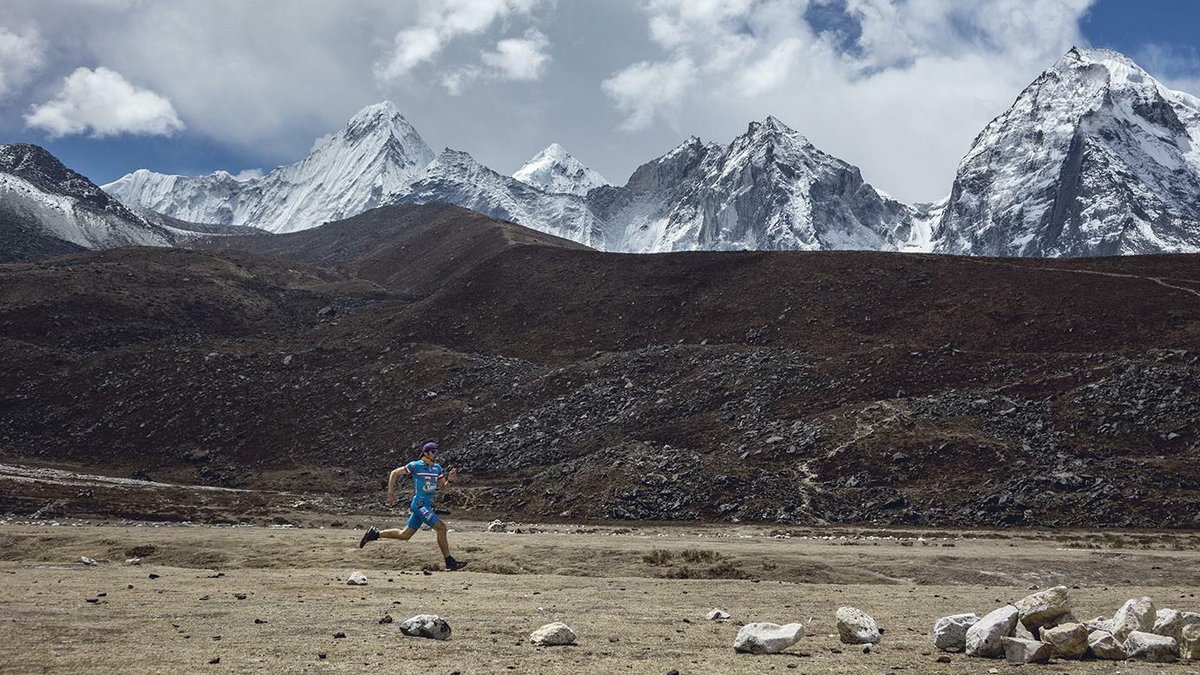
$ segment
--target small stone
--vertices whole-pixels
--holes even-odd
[[[379,624],[388,624],[393,623],[394,619],[390,614],[386,614],[380,619],[378,621]]]
[[[91,604],[95,604],[99,602],[99,598],[89,598],[85,600],[86,602]]]
[[[1098,659],[1113,660],[1125,660],[1127,656],[1123,644],[1110,632],[1096,629],[1089,634],[1088,642],[1089,652]]]
[[[96,566],[98,563],[93,559],[87,556],[80,556],[79,562],[85,565],[92,566]]]
[[[1040,628],[1044,625],[1070,611],[1070,604],[1069,589],[1065,586],[1055,586],[1055,587],[1029,595],[1013,604],[1018,610],[1021,623],[1031,632]]]
[[[439,616],[431,614],[422,614],[410,618],[400,623],[400,629],[403,634],[411,636],[439,640],[448,640],[451,636],[451,628],[447,622]]]
[[[1200,623],[1184,625],[1180,631],[1179,648],[1181,657],[1185,659],[1194,660],[1200,660]]]
[[[133,558],[128,558],[124,561],[126,565],[141,565],[141,558],[135,557]]]
[[[936,662],[939,663],[946,664],[951,663],[952,660],[951,657],[944,655],[937,657]]]
[[[562,646],[575,644],[577,637],[575,631],[565,623],[555,622],[541,626],[529,636],[530,642],[540,646]]]
[[[215,657],[208,661],[208,664],[213,664],[211,665],[219,664],[220,662],[220,657]]]
[[[356,586],[367,585],[367,579],[364,574],[358,571],[356,571],[349,575],[346,583],[349,585]]]
[[[233,595],[236,599],[240,600],[244,600],[248,597],[246,593],[235,592]]]
[[[1179,657],[1179,648],[1174,638],[1162,636],[1147,632],[1134,631],[1127,637],[1124,646],[1129,659],[1160,663],[1169,663],[1177,661]]]
[[[862,651],[865,654],[870,654],[872,651],[871,644],[867,644],[863,646]]]
[[[334,640],[335,639],[343,639],[347,637],[345,633],[339,631],[333,635]]]
[[[706,614],[706,619],[713,621],[728,621],[732,616],[724,610],[715,608]]]
[[[508,524],[501,520],[497,519],[490,522],[488,526],[486,532],[506,532],[508,528]]]
[[[998,657],[1004,654],[1003,638],[1011,635],[1018,621],[1019,615],[1018,609],[1010,604],[990,612],[967,630],[965,650],[968,656],[981,657]]]
[[[782,625],[767,622],[756,622],[747,624],[740,629],[734,641],[735,652],[757,654],[771,654],[781,652],[802,638],[804,634],[804,625],[797,623]]]
[[[323,652],[319,652],[318,654],[318,658],[322,660],[326,659],[327,657],[327,653]]]
[[[153,573],[148,574],[148,578],[152,580],[160,578],[160,575]]]
[[[835,614],[840,641],[846,644],[874,644],[879,642],[881,638],[881,633],[877,623],[872,617],[857,608],[849,607],[840,607]]]
[[[973,613],[967,613],[942,617],[935,622],[933,630],[935,647],[943,651],[960,651],[965,650],[967,630],[979,621],[979,617]]]
[[[1054,656],[1066,658],[1080,658],[1087,652],[1089,631],[1083,624],[1075,623],[1070,623],[1050,628],[1046,628],[1041,631],[1041,639],[1050,645]]]
[[[1149,597],[1141,597],[1128,600],[1114,616],[1110,621],[1111,631],[1118,641],[1124,642],[1131,632],[1150,632],[1153,628],[1156,612],[1153,602]]]
[[[1051,659],[1051,648],[1049,644],[1039,641],[1008,637],[1004,637],[1001,639],[1007,663],[1014,664],[1045,663]]]

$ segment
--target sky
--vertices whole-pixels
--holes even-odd
[[[463,150],[501,173],[509,173],[553,141],[618,185],[637,167],[693,136],[726,144],[751,122],[773,114],[828,153],[859,166],[868,182],[905,202],[933,201],[948,194],[957,164],[986,123],[1006,109],[1024,87],[1074,45],[1113,48],[1131,57],[1166,85],[1200,95],[1200,56],[1193,29],[1200,24],[1200,3],[1189,0],[571,0],[5,0],[0,19],[0,142],[35,142],[99,184],[139,168],[190,175],[222,170],[250,177],[305,157],[317,139],[341,127],[360,107],[392,99],[431,147]]]

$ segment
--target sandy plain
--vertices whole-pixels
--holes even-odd
[[[1051,584],[1068,584],[1078,617],[1109,616],[1127,598],[1148,594],[1160,608],[1200,611],[1200,533],[815,529],[745,526],[516,524],[509,533],[489,533],[482,522],[452,522],[455,554],[471,562],[466,572],[441,572],[432,533],[423,532],[406,544],[384,542],[357,549],[361,528],[375,519],[352,517],[340,527],[283,528],[17,522],[0,523],[0,673],[134,672],[663,673],[961,673],[1008,672],[1006,663],[950,654],[950,663],[940,663],[929,633],[935,618],[952,613],[987,611]],[[731,644],[741,622],[804,622],[807,635],[781,655],[755,656],[734,653]],[[1055,660],[1050,666],[1025,666],[1039,673],[1200,673],[1200,663],[1153,664]],[[839,606],[856,606],[874,616],[885,629],[884,640],[870,652],[838,642],[834,613]],[[453,638],[444,642],[404,637],[398,623],[420,613],[436,613],[451,623]],[[529,632],[551,621],[565,621],[579,634],[575,647],[540,648],[528,642]],[[717,606],[733,614],[731,622],[707,622],[704,614]],[[367,586],[348,586],[344,581],[353,570],[367,575]],[[79,562],[81,555],[101,561],[92,567]]]

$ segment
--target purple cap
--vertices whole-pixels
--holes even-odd
[[[431,441],[424,444],[421,449],[422,454],[440,454],[440,448],[437,442]]]

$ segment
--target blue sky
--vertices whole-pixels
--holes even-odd
[[[1025,85],[1077,43],[1121,50],[1169,85],[1200,95],[1200,58],[1192,30],[1200,24],[1200,2],[1177,0],[619,0],[596,3],[571,0],[349,1],[297,0],[7,0],[0,20],[0,142],[33,142],[47,147],[68,165],[102,184],[137,168],[184,174],[267,169],[302,158],[317,138],[337,128],[359,108],[386,98],[394,100],[431,146],[464,150],[505,174],[548,144],[555,141],[618,184],[636,167],[693,135],[722,143],[743,132],[748,121],[774,115],[806,135],[820,148],[860,166],[868,181],[906,201],[934,200],[948,192],[956,164],[982,126],[1006,108]]]

